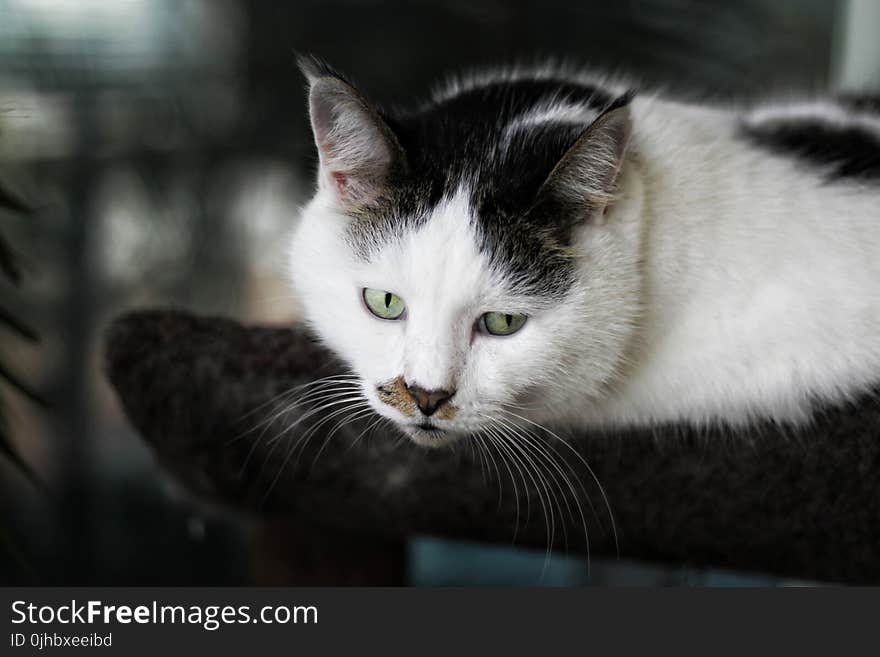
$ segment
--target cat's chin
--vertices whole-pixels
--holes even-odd
[[[460,433],[434,427],[430,429],[421,427],[417,425],[407,424],[405,425],[400,425],[400,429],[416,444],[422,447],[429,448],[439,448],[450,444],[456,441],[461,437]]]

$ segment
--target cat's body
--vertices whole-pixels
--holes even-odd
[[[761,108],[744,112],[677,103],[553,71],[485,76],[449,86],[416,112],[384,116],[330,70],[307,63],[313,124],[321,158],[318,193],[306,209],[293,241],[292,276],[310,322],[322,339],[349,362],[374,410],[394,420],[418,442],[432,446],[476,430],[503,432],[532,423],[586,427],[645,425],[668,422],[741,424],[760,417],[793,423],[808,419],[815,403],[840,401],[880,379],[880,119],[868,111],[833,102]],[[368,307],[374,290],[389,291],[384,303],[406,307],[392,322]],[[513,332],[503,336],[485,328],[500,317]]]
[[[880,177],[828,177],[832,167],[770,149],[757,138],[745,138],[743,122],[769,128],[771,120],[790,124],[799,107],[766,108],[743,114],[636,97],[632,103],[633,133],[621,183],[621,196],[641,199],[632,217],[623,206],[608,221],[637,221],[641,227],[642,314],[640,344],[614,392],[583,416],[601,422],[642,424],[659,421],[726,422],[737,424],[759,417],[798,421],[806,418],[816,402],[846,398],[880,379]],[[816,117],[827,115],[829,105],[801,106]],[[874,160],[880,163],[880,141]],[[880,139],[880,119],[875,125]]]

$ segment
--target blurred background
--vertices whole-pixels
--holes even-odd
[[[12,459],[0,457],[0,584],[243,584],[273,580],[257,547],[261,521],[197,503],[172,484],[126,421],[100,369],[101,329],[117,314],[131,307],[174,306],[261,323],[293,322],[298,312],[283,282],[283,242],[311,188],[315,161],[305,107],[304,83],[293,62],[296,51],[318,54],[349,75],[369,96],[386,105],[423,98],[436,80],[462,68],[555,56],[596,69],[625,73],[674,93],[723,103],[829,90],[859,91],[880,89],[880,3],[872,1],[781,0],[633,0],[615,3],[566,0],[519,2],[320,0],[278,3],[235,0],[0,0],[0,184],[33,210],[30,214],[0,208],[0,235],[23,273],[19,284],[0,280],[1,434],[43,482],[35,484]],[[542,577],[543,554],[415,538],[408,549],[408,581],[414,584],[577,584],[587,582],[584,564],[560,556]],[[618,562],[593,563],[592,584],[775,583],[756,576]],[[11,377],[48,402],[44,408],[1,379]],[[38,343],[19,338],[13,327],[22,321],[41,335]]]

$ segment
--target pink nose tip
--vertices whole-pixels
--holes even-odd
[[[426,390],[416,385],[407,385],[406,389],[415,401],[422,413],[426,416],[430,416],[453,396],[454,391],[440,390]]]

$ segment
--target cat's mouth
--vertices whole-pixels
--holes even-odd
[[[409,423],[404,426],[406,432],[413,441],[417,444],[424,447],[439,447],[453,441],[456,437],[454,433],[442,428],[430,421],[426,420],[416,423]]]

